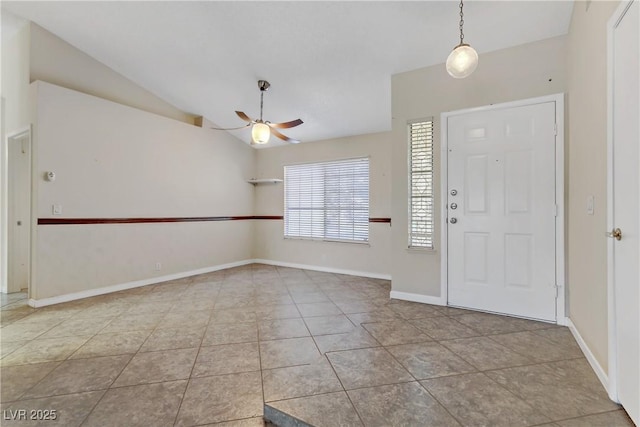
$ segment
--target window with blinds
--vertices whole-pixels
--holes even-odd
[[[433,249],[434,231],[434,199],[433,176],[433,118],[412,121],[408,122],[409,147],[409,248],[416,248]]]
[[[290,165],[284,167],[285,204],[284,215],[284,236],[290,238],[304,238],[335,241],[367,242],[369,235],[369,158],[358,158],[330,162]]]

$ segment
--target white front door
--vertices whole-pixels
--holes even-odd
[[[551,321],[556,321],[556,246],[555,242],[556,192],[555,132],[556,118],[556,102],[547,102],[508,108],[498,108],[449,116],[447,120],[448,156],[447,170],[448,236],[448,302],[451,305]]]
[[[620,240],[613,238],[610,243],[609,252],[613,283],[613,296],[615,347],[614,360],[616,365],[617,389],[618,399],[635,423],[640,425],[640,353],[639,349],[640,333],[640,269],[640,210],[639,206],[640,190],[640,132],[638,123],[640,115],[639,98],[640,55],[639,30],[639,3],[635,0],[614,25],[610,34],[612,45],[612,107],[612,160],[610,174],[613,204],[609,221],[613,229],[620,229]]]

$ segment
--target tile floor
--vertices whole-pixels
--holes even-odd
[[[263,426],[263,407],[277,414],[286,413],[310,425],[321,426],[605,426],[632,426],[625,413],[609,400],[568,330],[554,325],[463,310],[389,300],[390,283],[386,281],[256,264],[39,309],[28,308],[24,294],[1,295],[0,366],[2,426],[54,425],[53,421],[29,420],[55,413],[57,426],[191,426],[196,425]],[[24,409],[27,421],[11,420],[21,415]]]

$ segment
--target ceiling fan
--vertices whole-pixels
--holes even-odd
[[[252,144],[264,144],[268,143],[271,134],[289,143],[298,143],[301,141],[285,136],[276,129],[291,128],[299,125],[304,122],[299,119],[282,123],[273,123],[263,120],[263,99],[264,93],[270,88],[270,83],[265,80],[258,80],[258,86],[261,92],[260,99],[260,118],[256,120],[251,118],[243,112],[239,111],[234,111],[240,118],[248,123],[244,126],[233,128],[211,128],[217,130],[234,130],[246,128],[252,125]]]

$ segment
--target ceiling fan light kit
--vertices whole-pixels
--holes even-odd
[[[298,143],[301,141],[288,137],[276,130],[276,128],[291,128],[299,125],[304,122],[299,119],[287,122],[279,123],[273,123],[263,120],[263,101],[264,93],[270,88],[270,83],[265,80],[258,80],[258,86],[261,92],[260,103],[260,118],[256,120],[251,118],[243,112],[239,111],[235,112],[240,118],[249,124],[236,128],[211,128],[217,130],[234,130],[252,126],[252,145],[255,144],[263,145],[268,143],[271,135],[290,143]]]
[[[447,71],[452,77],[460,79],[468,76],[474,72],[478,64],[478,54],[470,45],[464,42],[464,38],[463,27],[464,23],[463,14],[463,0],[460,0],[460,21],[459,25],[460,33],[460,44],[457,45],[449,55],[446,62],[446,67]]]

